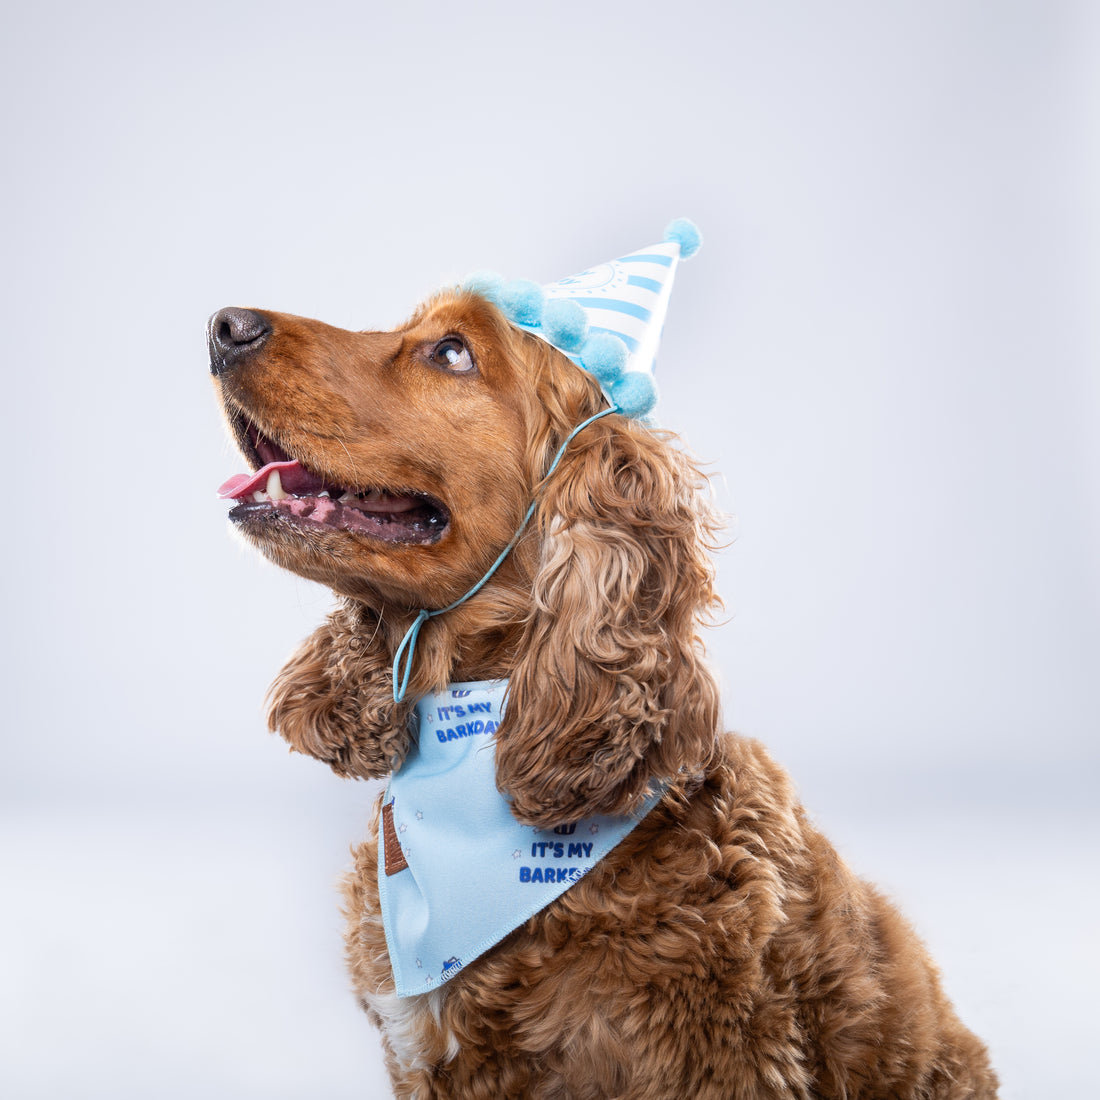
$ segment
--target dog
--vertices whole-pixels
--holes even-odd
[[[607,409],[599,384],[564,354],[513,323],[483,293],[457,287],[435,295],[394,331],[352,332],[282,313],[231,308],[213,315],[208,330],[212,374],[235,442],[253,471],[229,483],[232,523],[245,540],[278,565],[333,589],[338,606],[281,670],[269,693],[270,728],[344,777],[396,777],[418,746],[416,701],[455,684],[507,681],[506,709],[490,735],[494,781],[517,828],[565,839],[578,820],[628,821],[629,829],[596,864],[476,958],[451,960],[425,992],[398,995],[380,894],[402,878],[403,840],[383,794],[344,885],[347,959],[357,997],[381,1035],[395,1096],[422,1098],[953,1100],[996,1097],[997,1083],[984,1046],[957,1018],[924,946],[884,896],[853,874],[803,812],[789,779],[756,741],[720,731],[717,684],[705,661],[698,630],[716,603],[710,555],[718,527],[704,476],[671,435]],[[474,898],[446,913],[456,925],[493,906]],[[414,627],[415,657],[402,652]]]

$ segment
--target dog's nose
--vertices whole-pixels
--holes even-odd
[[[210,356],[211,372],[215,375],[220,375],[259,350],[272,330],[271,325],[261,313],[248,309],[229,307],[219,311],[211,317],[208,326],[208,344]]]

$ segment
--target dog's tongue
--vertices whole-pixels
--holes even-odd
[[[286,493],[298,496],[316,495],[325,489],[325,485],[322,479],[308,471],[295,460],[270,462],[251,475],[245,474],[234,475],[218,489],[219,498],[240,500],[250,498],[254,491],[265,491],[269,477],[272,472],[278,471],[283,489]]]
[[[392,494],[375,490],[368,493],[359,493],[354,501],[346,490],[329,485],[320,477],[304,468],[295,460],[281,460],[268,463],[251,475],[243,474],[234,475],[218,489],[219,498],[248,502],[256,491],[267,493],[270,475],[278,472],[281,491],[273,502],[296,513],[301,509],[307,509],[303,513],[320,521],[323,514],[330,512],[334,504],[348,504],[356,511],[370,515],[386,517],[415,511],[421,507],[421,502],[412,494]],[[320,498],[323,492],[330,498],[319,513],[317,499],[311,503],[300,498]]]

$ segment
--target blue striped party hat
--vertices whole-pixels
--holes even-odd
[[[688,219],[678,219],[669,225],[662,242],[543,286],[527,280],[508,281],[487,272],[469,276],[463,285],[494,301],[514,324],[551,344],[597,379],[609,403],[625,415],[641,418],[647,416],[656,405],[655,361],[678,260],[692,257],[702,243],[698,229]]]

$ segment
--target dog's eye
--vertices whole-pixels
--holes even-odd
[[[430,357],[433,364],[456,373],[463,373],[472,370],[474,365],[470,352],[462,341],[455,337],[448,337],[438,343],[433,350]]]

